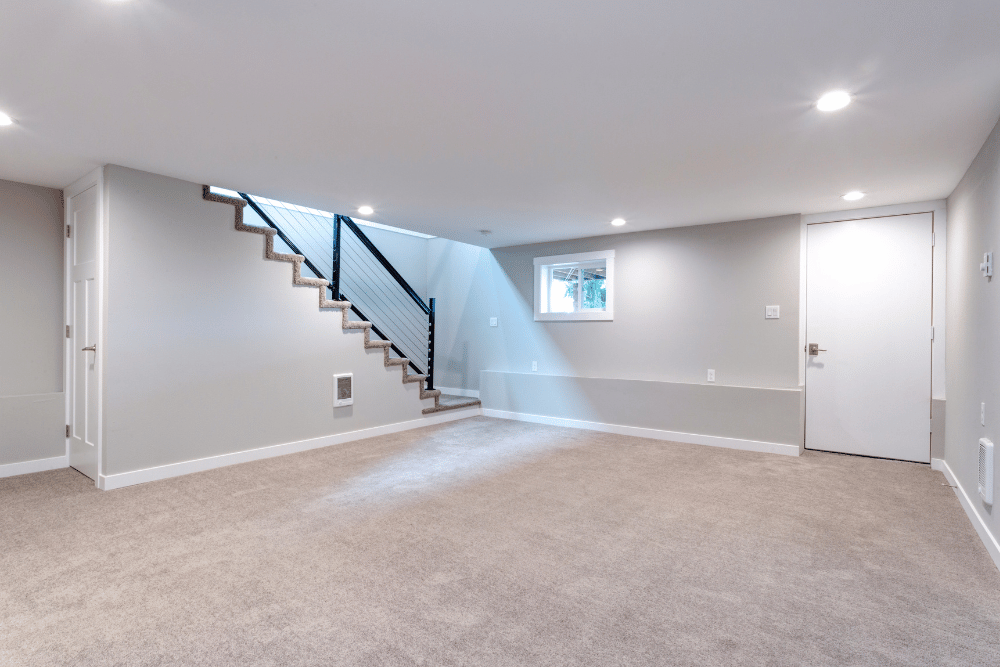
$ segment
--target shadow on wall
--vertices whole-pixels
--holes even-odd
[[[444,239],[432,239],[429,246],[428,279],[430,292],[438,298],[436,353],[438,376],[434,379],[440,386],[479,389],[479,370],[496,370],[514,372],[530,372],[532,359],[539,361],[539,372],[546,373],[567,366],[563,354],[533,319],[532,283],[525,286],[511,275],[526,268],[533,282],[532,258],[519,259],[510,267],[501,265],[494,251]],[[498,318],[498,327],[492,327],[488,324],[493,317]]]
[[[469,369],[469,346],[467,341],[459,343],[461,350],[460,355],[455,355],[454,352],[446,358],[446,365],[447,377],[452,378],[458,378],[459,382],[455,387],[464,388],[470,386]]]

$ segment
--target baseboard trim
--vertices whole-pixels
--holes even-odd
[[[1000,569],[1000,544],[990,530],[976,509],[976,506],[947,463],[944,459],[931,459],[931,468],[943,472],[950,485],[954,487],[954,491],[974,528],[987,550],[997,568]]]
[[[479,390],[475,390],[455,388],[449,388],[437,386],[435,388],[440,390],[444,394],[474,398],[480,398],[480,394]]]
[[[685,443],[792,456],[800,456],[800,448],[796,445],[792,445],[715,436],[694,434],[631,426],[626,426],[519,413],[483,408],[483,416],[573,428],[598,431],[623,435]]]
[[[475,407],[444,412],[413,420],[293,442],[170,464],[117,474],[99,476],[98,487],[104,490],[112,490],[148,482],[156,481],[217,468],[351,442],[367,438],[395,433],[481,415],[481,408]]]
[[[69,467],[67,455],[15,463],[0,465],[0,478],[9,477]]]

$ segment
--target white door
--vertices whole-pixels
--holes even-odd
[[[932,213],[918,214],[808,225],[807,230],[807,345],[820,348],[817,354],[806,353],[806,448],[929,463],[932,341]]]
[[[67,243],[69,275],[68,288],[69,337],[68,370],[68,383],[69,465],[96,481],[98,473],[98,318],[98,285],[100,228],[99,219],[99,187],[94,185],[78,194],[71,196],[67,205],[69,236]]]

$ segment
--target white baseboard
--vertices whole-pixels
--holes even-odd
[[[479,390],[475,390],[455,388],[449,388],[437,386],[435,388],[440,390],[444,394],[466,397],[476,398],[480,398],[480,394]]]
[[[792,445],[715,436],[693,434],[631,426],[627,426],[518,413],[489,409],[483,409],[484,416],[573,428],[598,431],[623,435],[693,444],[794,456],[800,456],[800,448],[796,445]]]
[[[40,472],[69,467],[67,455],[54,457],[23,462],[0,465],[0,478]]]
[[[978,502],[974,503],[950,468],[945,459],[931,459],[931,468],[943,472],[950,485],[954,487],[954,491],[974,528],[983,543],[998,569],[1000,569],[1000,545],[976,509]]]
[[[249,450],[110,475],[99,475],[98,487],[104,490],[111,490],[148,482],[155,481],[232,465],[290,454],[423,427],[482,415],[482,410],[477,406],[473,408],[458,409],[430,415],[419,419],[376,427]]]

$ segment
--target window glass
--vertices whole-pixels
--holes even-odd
[[[614,250],[608,250],[556,256],[534,258],[535,278],[535,321],[605,320],[613,320],[613,282]]]
[[[606,268],[603,266],[586,268],[582,269],[583,281],[581,300],[581,308],[585,310],[604,310],[606,306]]]
[[[549,294],[549,312],[571,313],[576,311],[576,294],[579,283],[579,269],[574,267],[551,267],[550,271]]]

